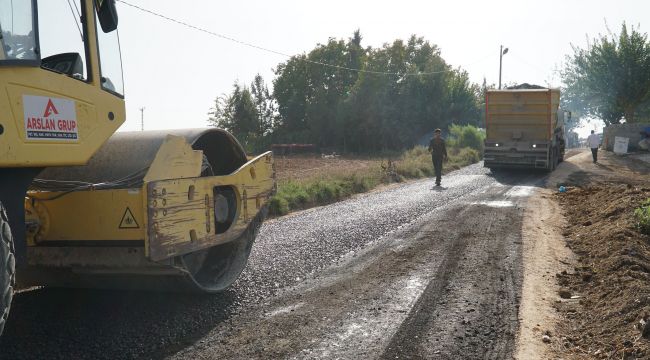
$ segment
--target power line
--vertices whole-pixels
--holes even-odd
[[[74,6],[76,10],[78,17],[81,18],[82,16],[78,6],[77,7],[77,3],[76,1],[77,0],[73,1]]]
[[[273,54],[289,58],[294,56],[282,52],[267,48],[237,39],[202,28],[188,23],[156,12],[128,2],[124,0],[115,0],[121,3],[141,11],[160,18],[213,36],[242,45]],[[299,60],[312,64],[343,70],[362,73],[381,75],[408,76],[433,75],[448,72],[453,72],[455,69],[448,69],[430,72],[404,73],[377,71],[353,68],[316,61],[303,58],[296,58]],[[473,63],[481,62],[492,56],[487,56]]]
[[[74,11],[73,6],[70,1],[71,0],[67,0],[69,6],[73,17],[75,21],[75,23],[77,27],[82,41],[84,41],[84,39],[82,31],[80,26],[79,21],[76,16]],[[75,6],[76,8],[76,3]]]
[[[548,77],[548,70],[543,68],[543,67],[527,60],[513,53],[513,56],[518,62],[527,66],[532,69],[536,70],[538,76],[547,73]],[[550,75],[545,81],[550,88],[552,82],[555,83],[555,79],[556,75],[559,71],[556,69],[550,71]],[[561,83],[561,78],[560,81]]]

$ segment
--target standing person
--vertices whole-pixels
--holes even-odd
[[[441,129],[435,129],[434,136],[430,141],[428,149],[432,156],[432,161],[436,177],[436,186],[441,186],[441,181],[442,169],[443,161],[447,161],[447,154],[445,142],[441,137]]]
[[[597,157],[598,149],[600,145],[600,139],[598,135],[596,135],[594,130],[593,129],[587,140],[588,144],[591,149],[593,159],[593,163],[597,163]]]
[[[642,139],[641,140],[638,144],[639,148],[643,150],[650,150],[650,127],[646,127],[640,134],[642,135]]]

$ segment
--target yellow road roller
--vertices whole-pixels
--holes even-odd
[[[115,132],[125,120],[122,72],[117,28],[118,18],[114,0],[0,0],[0,142],[0,334],[7,320],[12,299],[16,286],[44,286],[176,291],[217,292],[233,283],[245,267],[257,232],[266,214],[267,204],[275,189],[275,173],[271,151],[249,159],[238,141],[230,133],[216,128],[133,132]]]

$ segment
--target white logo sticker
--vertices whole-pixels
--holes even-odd
[[[24,118],[27,140],[47,140],[70,141],[77,141],[79,136],[75,105],[74,101],[66,99],[39,96],[23,95]]]

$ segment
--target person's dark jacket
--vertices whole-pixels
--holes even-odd
[[[433,158],[444,159],[448,157],[445,142],[442,138],[438,139],[437,140],[435,137],[431,139],[429,144],[429,148],[428,148],[431,153]]]

